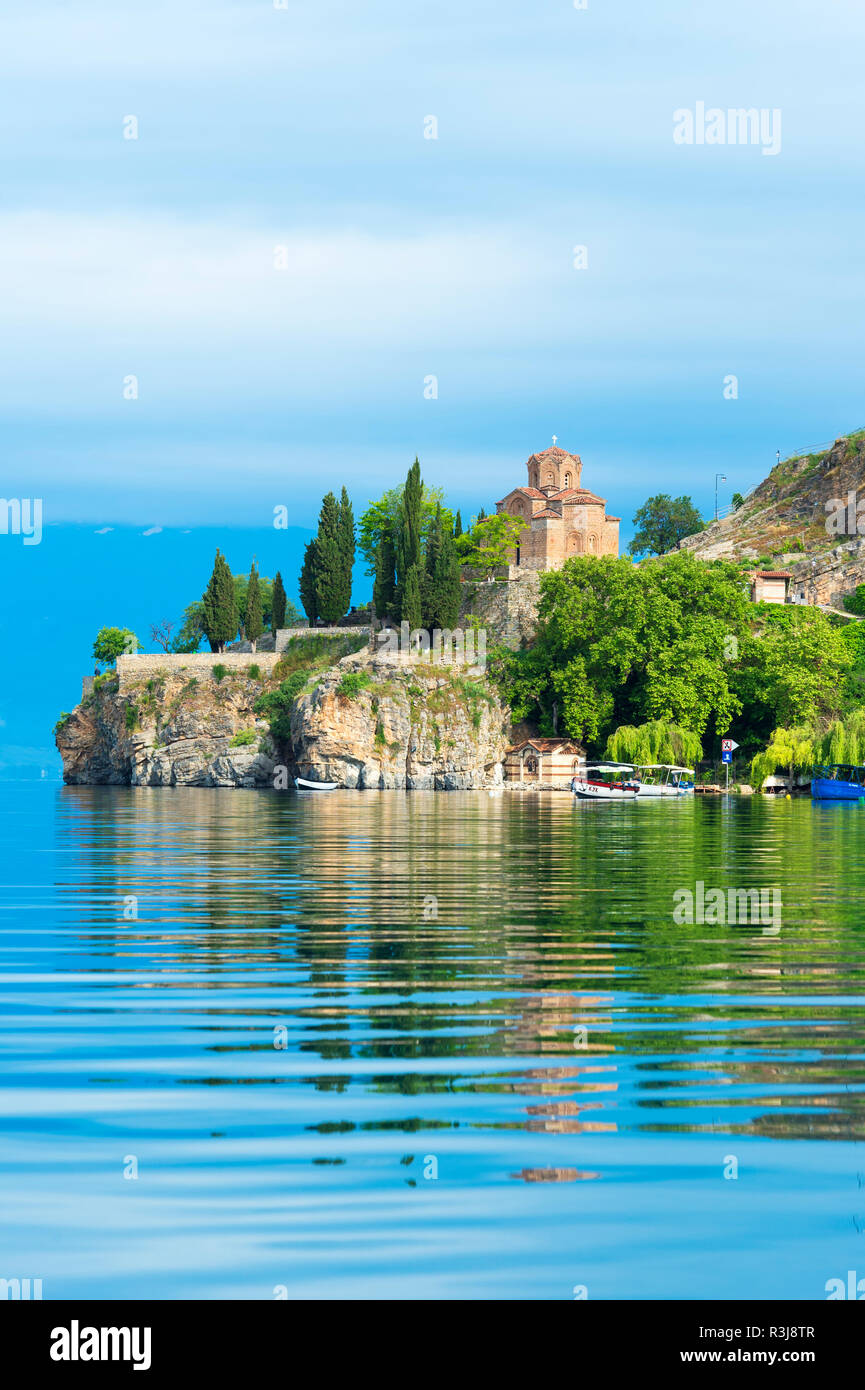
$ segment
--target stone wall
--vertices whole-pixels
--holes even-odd
[[[487,648],[497,641],[512,649],[517,649],[531,642],[535,635],[540,594],[540,574],[536,571],[511,566],[507,568],[508,579],[497,579],[490,583],[485,580],[464,579],[461,594],[460,626],[466,627],[469,615],[475,617],[487,630]]]
[[[263,676],[269,674],[279,659],[278,652],[248,653],[227,652],[221,653],[209,653],[167,654],[163,653],[122,655],[117,658],[116,667],[119,680],[118,691],[123,694],[134,683],[163,674],[174,675],[185,672],[191,677],[201,672],[212,671],[213,667],[220,664],[230,670],[237,669],[244,670],[253,664],[257,664]]]
[[[369,634],[369,625],[350,626],[321,628],[286,628],[277,630],[275,637],[275,649],[277,653],[283,652],[291,640],[297,638],[307,638],[323,636],[352,636]]]

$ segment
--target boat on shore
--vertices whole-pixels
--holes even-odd
[[[294,778],[296,790],[305,791],[332,791],[337,789],[339,783],[333,782],[314,782],[298,777]]]
[[[694,770],[682,766],[663,764],[635,765],[634,774],[639,785],[638,795],[641,799],[648,798],[677,797],[694,794]]]
[[[811,784],[811,799],[829,801],[842,801],[857,800],[865,797],[865,766],[832,764],[817,766],[813,769]]]
[[[624,802],[637,800],[638,785],[634,778],[633,765],[613,763],[585,764],[572,778],[571,788],[575,797],[583,800]]]

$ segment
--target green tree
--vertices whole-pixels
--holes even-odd
[[[846,610],[856,615],[865,616],[865,584],[859,584],[851,594],[844,595],[843,603]]]
[[[367,564],[366,573],[372,578],[376,572],[376,558],[380,541],[388,535],[395,546],[403,504],[405,483],[388,490],[376,502],[370,502],[360,518],[358,526],[358,547]],[[437,505],[441,504],[444,527],[453,524],[453,517],[446,505],[442,489],[423,484],[421,533],[424,544],[434,520]]]
[[[396,619],[395,605],[396,591],[395,566],[395,550],[392,532],[388,531],[382,534],[378,542],[373,593],[373,604],[376,615],[380,618]]]
[[[744,496],[739,492],[737,491],[732,494],[732,505],[734,510],[738,510],[744,503]]]
[[[134,654],[139,650],[140,645],[136,636],[130,629],[114,627],[103,627],[99,631],[93,645],[93,656],[98,660],[107,665],[114,665],[118,656],[125,654]]]
[[[343,537],[341,530],[339,505],[333,492],[328,492],[323,500],[316,540],[316,573],[315,578],[318,613],[328,624],[333,625],[346,613],[350,596],[350,584],[347,588],[344,560]]]
[[[318,569],[318,543],[316,537],[306,544],[303,562],[299,579],[299,592],[302,605],[310,624],[314,626],[320,615],[317,581]]]
[[[533,650],[497,656],[492,665],[514,709],[514,719],[534,719],[543,734],[553,733],[553,706],[557,705],[569,736],[592,743],[603,741],[617,725],[637,725],[659,719],[702,737],[710,726],[717,732],[725,732],[742,705],[731,684],[737,665],[726,658],[731,643],[745,643],[750,611],[744,576],[738,567],[720,562],[703,563],[685,551],[635,566],[625,558],[580,556],[570,559],[561,569],[542,574],[537,641]]]
[[[845,678],[854,664],[855,656],[841,629],[819,610],[806,606],[755,605],[753,627],[741,645],[734,683],[736,694],[747,711],[750,725],[764,736],[772,728],[796,728],[806,725],[817,727],[828,722],[839,712],[845,689]]]
[[[253,560],[248,582],[244,621],[244,631],[246,639],[250,642],[252,651],[256,651],[256,644],[263,631],[264,626],[258,575],[255,563]]]
[[[277,571],[273,582],[272,611],[271,626],[274,633],[285,626],[286,612],[286,594],[280,571]]]
[[[455,543],[456,551],[462,563],[480,570],[489,570],[512,562],[523,532],[528,528],[524,519],[503,513],[496,513],[487,518],[479,519],[469,531],[463,533]]]
[[[703,756],[702,744],[696,734],[663,720],[653,720],[639,726],[620,726],[607,739],[605,755],[612,760],[640,765],[664,763],[695,767]]]
[[[792,792],[796,773],[810,769],[814,761],[813,730],[809,725],[792,728],[777,727],[773,732],[768,747],[751,760],[751,782],[760,791],[766,779],[782,770],[787,779],[788,791]]]
[[[202,625],[213,652],[224,652],[226,643],[234,639],[237,633],[239,620],[233,579],[226,561],[217,548],[213,570],[202,600],[203,608]]]
[[[422,565],[423,487],[419,462],[416,458],[408,473],[403,493],[402,504],[397,520],[396,547],[397,600],[401,619],[406,620],[406,589],[409,572],[415,570],[418,584]]]
[[[408,570],[405,581],[401,610],[401,621],[408,622],[410,631],[417,630],[423,626],[419,571],[419,567],[415,565]]]
[[[458,508],[454,522],[453,535],[455,540],[459,538],[463,533],[463,529],[460,510]]]
[[[197,652],[205,635],[203,623],[204,609],[202,600],[195,600],[184,609],[182,623],[180,629],[171,642],[171,651],[176,654],[181,654]]]
[[[703,530],[704,524],[690,497],[682,496],[674,499],[666,494],[659,494],[649,498],[632,519],[637,531],[629,545],[629,554],[634,555],[648,554],[663,555],[676,549],[680,540]]]
[[[427,540],[424,569],[421,584],[421,595],[424,626],[431,630],[452,630],[457,622],[460,606],[460,569],[453,539],[444,523],[442,511],[440,506]]]
[[[339,505],[338,526],[346,595],[343,613],[347,612],[350,606],[352,586],[352,575],[355,558],[356,544],[355,526],[353,509],[345,487],[343,485]]]

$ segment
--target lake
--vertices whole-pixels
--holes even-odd
[[[709,797],[626,805],[574,805],[568,794],[337,792],[327,795],[187,789],[71,788],[23,783],[0,786],[5,872],[0,903],[2,1278],[42,1278],[44,1298],[351,1298],[564,1299],[825,1298],[826,1280],[865,1270],[865,913],[865,805]],[[777,892],[778,916],[707,910],[684,922],[674,903],[707,901],[712,888]]]

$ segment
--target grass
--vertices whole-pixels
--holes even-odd
[[[212,672],[214,680],[218,683],[222,681],[228,674],[228,668],[222,663],[213,665]]]
[[[239,731],[234,735],[230,741],[230,746],[235,747],[248,746],[258,741],[259,736],[259,731],[253,728]]]
[[[359,672],[347,672],[343,675],[337,690],[337,694],[351,700],[355,699],[362,691],[373,684],[372,678],[368,672],[361,671]]]

